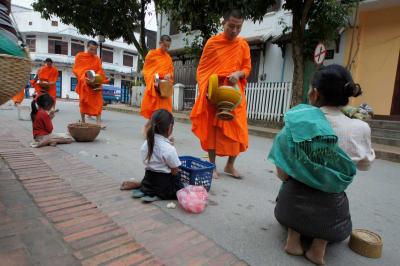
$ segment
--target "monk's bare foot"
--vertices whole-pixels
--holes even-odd
[[[124,181],[121,186],[120,189],[121,190],[130,190],[139,188],[141,186],[141,182],[135,181]]]
[[[57,142],[51,142],[50,141],[49,146],[56,147],[57,146]]]
[[[99,125],[101,129],[101,130],[105,130],[106,128],[106,126],[101,124],[99,124]]]
[[[240,173],[232,166],[228,165],[226,165],[224,169],[224,172],[229,175],[237,179],[242,179],[242,177]]]
[[[219,176],[217,170],[213,170],[213,173],[212,178],[215,179],[219,179]]]
[[[327,241],[320,239],[314,239],[309,250],[306,252],[305,257],[312,262],[317,265],[325,265],[324,257],[327,243]]]

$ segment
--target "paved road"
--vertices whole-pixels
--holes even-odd
[[[272,139],[250,136],[250,149],[238,159],[237,166],[246,177],[241,181],[225,176],[213,182],[209,204],[205,212],[199,215],[189,215],[178,209],[166,209],[167,202],[157,202],[158,206],[175,217],[195,228],[252,265],[310,265],[304,258],[287,256],[282,250],[285,239],[285,231],[276,221],[273,214],[274,203],[280,183],[273,173],[274,167],[265,158],[272,143]],[[328,247],[327,256],[327,265],[400,265],[399,247],[400,231],[397,227],[400,223],[400,192],[399,164],[377,160],[369,172],[360,172],[347,192],[349,199],[354,228],[365,228],[380,233],[384,242],[384,253],[382,258],[378,260],[364,258],[352,252],[347,246],[347,242],[333,244]],[[75,143],[59,147],[120,181],[133,177],[140,180],[144,172],[139,152],[143,140],[141,129],[146,120],[136,115],[108,112],[104,112],[104,123],[108,126],[93,143]],[[189,124],[176,123],[174,130],[177,150],[180,155],[191,155],[201,157],[206,154],[200,150],[199,142],[191,133]],[[77,121],[79,117],[77,102],[60,102],[58,105],[61,110],[54,121],[56,132],[66,132],[66,124]],[[15,109],[3,105],[1,114],[8,117],[18,117]],[[31,125],[29,121],[18,121],[30,130]],[[223,168],[224,158],[217,161],[219,171]]]

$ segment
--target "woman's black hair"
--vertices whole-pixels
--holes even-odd
[[[360,85],[354,82],[350,72],[341,65],[333,64],[332,65],[324,66],[319,69],[314,75],[312,82],[312,87],[317,89],[317,90],[322,97],[320,104],[324,105],[333,106],[343,106],[347,105],[349,101],[349,97],[356,97],[362,94],[362,91]]]
[[[147,140],[148,150],[146,158],[147,161],[150,161],[154,149],[155,139],[154,135],[157,134],[164,135],[162,136],[168,137],[168,133],[170,126],[174,124],[174,118],[172,114],[168,111],[164,109],[159,109],[154,112],[151,117],[150,122],[149,120],[150,125],[147,131],[146,136]]]
[[[31,121],[34,122],[36,115],[38,111],[38,108],[41,108],[45,110],[50,110],[52,107],[54,103],[54,101],[52,97],[49,94],[45,93],[39,96],[31,102],[31,112],[30,117],[31,115]]]

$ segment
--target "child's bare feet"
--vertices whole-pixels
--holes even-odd
[[[303,248],[302,248],[300,239],[301,235],[297,232],[293,230],[290,228],[288,228],[288,232],[287,241],[286,245],[284,249],[287,253],[291,255],[300,256],[304,254]]]
[[[121,186],[120,189],[121,190],[130,190],[139,188],[141,186],[141,182],[135,181],[124,181]]]
[[[305,256],[308,260],[317,265],[325,265],[325,261],[324,258],[327,241],[320,239],[314,239],[310,248],[306,253]]]

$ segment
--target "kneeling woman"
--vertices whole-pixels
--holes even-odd
[[[300,255],[304,253],[300,240],[301,235],[314,239],[309,250],[305,253],[306,258],[315,263],[320,265],[324,264],[324,256],[327,243],[345,240],[351,234],[352,224],[349,209],[349,205],[345,190],[351,183],[356,173],[356,167],[360,170],[367,170],[375,156],[371,146],[371,131],[367,123],[356,119],[351,119],[342,114],[340,107],[347,105],[350,97],[357,97],[362,93],[359,85],[354,83],[350,73],[344,67],[337,65],[330,65],[319,70],[314,76],[309,94],[309,100],[312,105],[298,105],[287,112],[284,117],[285,126],[275,139],[269,158],[277,167],[278,177],[283,181],[275,209],[275,216],[279,223],[289,228],[285,252],[294,255]]]

